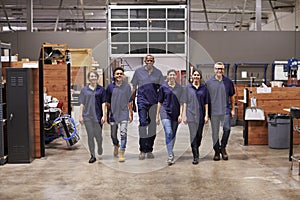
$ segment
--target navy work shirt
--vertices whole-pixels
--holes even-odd
[[[136,70],[131,81],[131,82],[134,86],[138,86],[137,101],[139,103],[147,104],[154,105],[152,104],[157,104],[157,100],[158,92],[160,85],[162,85],[164,81],[164,78],[161,71],[155,67],[153,65],[153,71],[149,74],[144,65]]]
[[[206,83],[207,86],[209,91],[211,103],[210,109],[211,111],[211,115],[219,115],[230,114],[231,110],[231,101],[229,97],[233,96],[235,93],[234,85],[232,81],[228,78],[224,76],[223,76],[221,81],[220,81],[213,76],[213,77],[207,80]]]
[[[173,121],[177,121],[180,114],[180,101],[183,90],[182,86],[176,83],[177,84],[173,87],[169,86],[167,82],[166,82],[160,87],[158,95],[158,103],[159,101],[162,105],[160,112],[161,119],[169,119]]]
[[[101,122],[101,120],[103,116],[102,104],[106,102],[106,94],[105,90],[102,86],[98,85],[97,85],[95,90],[93,90],[88,86],[90,85],[86,85],[84,88],[83,87],[79,96],[79,103],[84,105],[83,116],[83,120],[86,121],[92,121]]]
[[[187,104],[186,113],[188,123],[189,122],[204,123],[205,111],[205,105],[209,103],[209,92],[205,84],[200,84],[199,88],[198,89],[192,85],[192,82],[185,87],[182,97],[182,102]]]
[[[131,100],[131,89],[130,85],[127,82],[123,81],[121,86],[117,86],[115,83],[109,84],[106,90],[106,94],[107,102],[111,104],[110,109],[110,120],[111,122],[115,122],[128,121],[129,115],[129,111],[128,104]]]

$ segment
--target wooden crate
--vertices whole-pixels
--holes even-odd
[[[84,70],[86,70],[86,74],[91,70],[92,66],[93,59],[92,58],[92,49],[88,48],[69,48],[68,50],[70,51],[71,55],[71,85],[75,85],[80,87],[78,88],[82,88],[86,83],[84,80]]]
[[[279,114],[290,114],[282,109],[293,107],[292,106],[296,107],[300,107],[300,87],[285,87],[281,88],[272,88],[272,93],[257,93],[256,88],[252,88],[248,98],[250,98],[255,96],[257,100],[257,106],[263,108],[267,120],[261,121],[249,121],[248,128],[249,126],[248,133],[248,142],[251,146],[251,144],[268,144],[268,125],[267,118],[268,114],[274,113]],[[294,144],[300,144],[300,134],[295,130],[293,134],[294,138]]]
[[[71,102],[68,102],[68,95],[67,72],[67,66],[66,64],[52,65],[45,64],[44,67],[44,87],[46,87],[47,91],[47,95],[57,98],[59,102],[63,103],[63,109],[62,109],[64,113],[68,113],[68,104]]]
[[[82,67],[86,66],[87,67],[91,67],[92,65],[92,49],[88,48],[78,48],[80,49],[74,48],[69,48],[70,54],[71,52],[72,67]]]

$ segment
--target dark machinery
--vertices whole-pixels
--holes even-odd
[[[298,85],[297,73],[298,69],[298,59],[294,58],[288,60],[288,63],[285,69],[283,70],[286,72],[288,72],[288,77],[287,86],[290,87],[297,87]]]
[[[65,115],[59,116],[59,113],[55,110],[53,110],[54,112],[49,113],[49,115],[46,114],[45,123],[44,121],[44,126],[45,142],[46,144],[51,142],[57,138],[61,137],[66,141],[68,146],[72,146],[77,143],[80,139],[79,135],[77,132],[76,124],[73,118],[72,119],[69,115]],[[55,119],[53,118],[56,117]]]

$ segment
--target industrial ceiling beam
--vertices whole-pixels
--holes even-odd
[[[63,4],[63,0],[60,0],[58,11],[58,13],[56,19],[54,30],[55,33],[57,30],[58,25],[59,21],[60,14],[62,5]]]
[[[203,6],[203,8],[205,16],[206,21],[207,29],[210,30],[208,19],[207,12],[206,11],[206,7],[205,0],[202,0]]]
[[[279,31],[281,31],[281,28],[277,17],[276,13],[274,9],[274,7],[271,0],[269,0],[269,3],[272,9],[272,12],[275,20],[276,26],[277,26]]]
[[[262,4],[261,0],[256,0],[256,12],[255,17],[256,15],[255,22],[256,31],[260,31],[262,30],[261,23],[261,18],[262,14],[261,10]]]
[[[1,0],[2,8],[5,15],[6,21],[8,25],[8,28],[12,31],[14,31],[11,26],[8,16],[7,11],[6,9],[4,0]]]
[[[27,11],[26,9],[27,16],[26,14],[27,22],[27,31],[32,32],[33,32],[33,0],[28,0],[26,1],[27,5]]]
[[[239,28],[239,30],[242,30],[243,21],[245,9],[246,9],[247,0],[245,0],[244,3],[242,12],[241,17]]]
[[[86,21],[85,16],[84,5],[83,0],[80,0],[81,8],[82,15],[83,19],[84,26],[84,30],[86,30],[87,26],[86,28]]]

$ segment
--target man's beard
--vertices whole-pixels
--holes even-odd
[[[148,64],[146,65],[147,69],[151,69],[153,66],[153,64]]]

